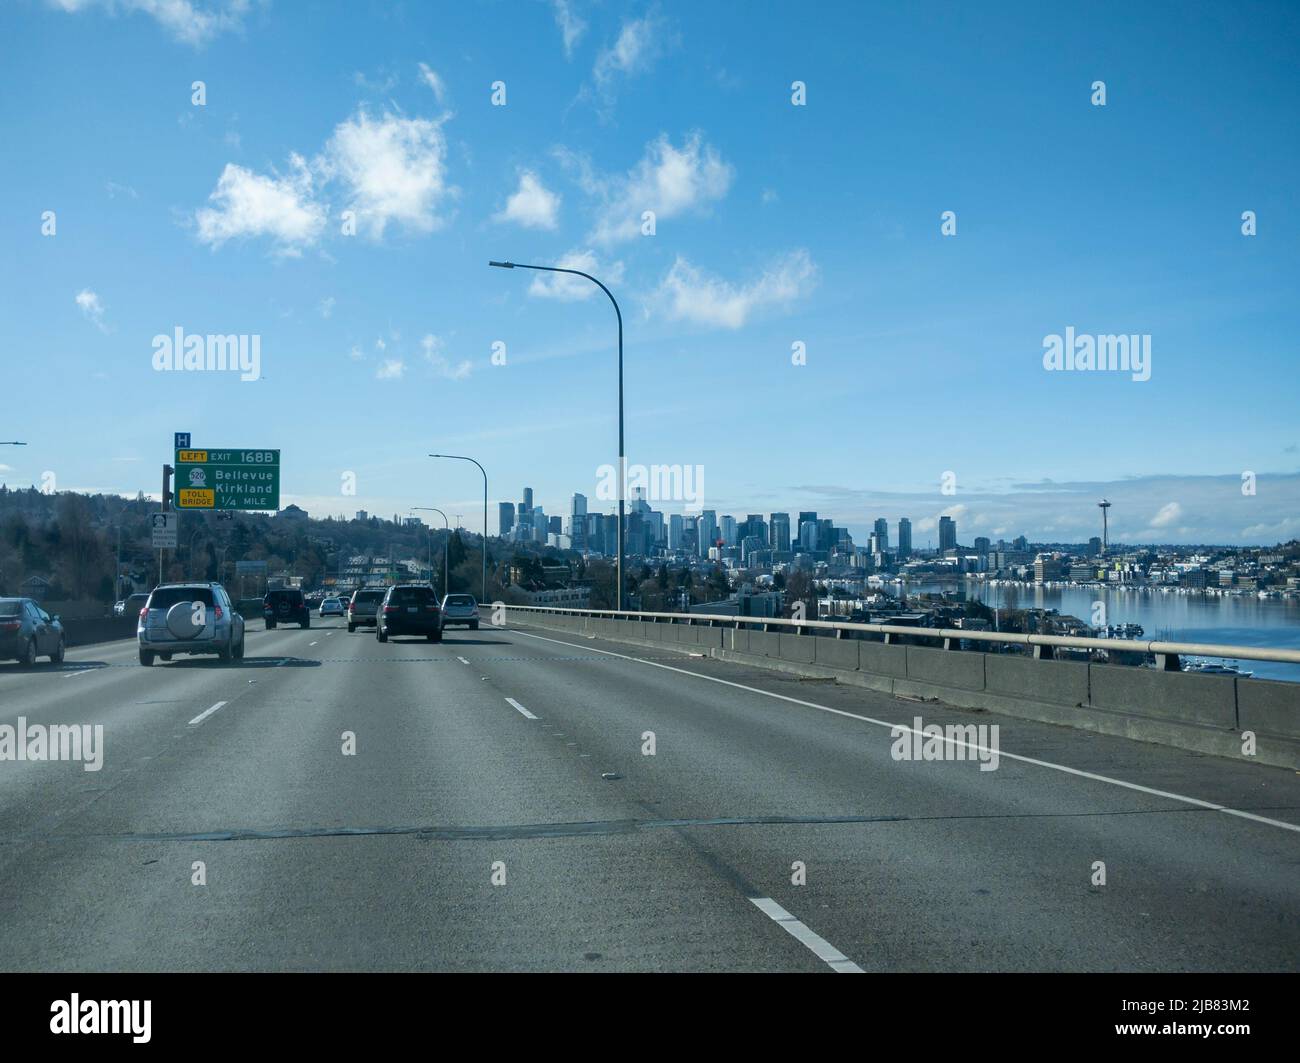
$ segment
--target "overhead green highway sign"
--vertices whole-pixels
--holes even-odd
[[[176,507],[180,510],[279,510],[280,451],[275,449],[216,449],[186,448],[176,450],[175,467],[175,489]]]

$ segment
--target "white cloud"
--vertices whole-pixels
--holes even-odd
[[[585,160],[564,151],[558,153],[563,162],[579,171],[578,180],[586,192],[602,201],[590,240],[603,245],[640,236],[643,211],[654,211],[657,223],[691,212],[704,212],[713,203],[725,197],[734,177],[734,170],[698,132],[690,135],[679,149],[672,144],[666,134],[649,143],[637,164],[624,177],[604,178],[595,176]]]
[[[238,28],[249,7],[249,0],[229,0],[205,4],[196,3],[191,0],[46,0],[50,5],[69,13],[74,13],[100,6],[112,15],[119,10],[143,13],[153,18],[178,41],[196,46],[205,44],[220,33]]]
[[[1181,505],[1176,502],[1169,502],[1163,506],[1152,519],[1149,526],[1153,528],[1161,528],[1173,526],[1182,518],[1183,513]]]
[[[103,316],[106,309],[98,294],[89,289],[82,289],[75,297],[76,304],[87,318],[102,332],[108,333],[108,329],[104,323]]]
[[[338,125],[328,144],[320,167],[327,176],[340,178],[349,189],[349,207],[357,212],[358,222],[375,239],[381,238],[389,224],[394,222],[419,232],[431,232],[446,220],[436,212],[444,200],[455,193],[445,182],[446,143],[439,122],[385,114],[376,121],[363,109],[355,117]]]
[[[419,68],[421,76],[426,85],[433,91],[437,102],[441,105],[445,103],[446,95],[446,88],[445,83],[439,74],[423,62],[419,62]]]
[[[268,236],[275,240],[281,253],[294,256],[318,239],[326,223],[326,208],[313,199],[313,176],[302,157],[295,154],[290,157],[291,174],[281,177],[260,175],[235,164],[227,164],[209,198],[213,206],[198,209],[195,213],[199,240],[217,250],[229,239]]]
[[[768,308],[786,305],[807,294],[816,282],[816,268],[806,250],[800,249],[770,263],[760,277],[746,284],[738,285],[704,273],[681,256],[677,258],[658,288],[656,299],[666,305],[670,318],[706,325],[734,329],[742,327],[755,312]]]
[[[317,308],[323,318],[328,319],[331,317],[336,301],[334,297],[330,296],[322,300]]]
[[[648,69],[663,51],[665,28],[662,22],[653,12],[643,18],[631,20],[624,23],[615,42],[598,54],[593,70],[593,75],[598,85],[604,87],[617,75],[631,75],[643,72]]]
[[[357,361],[364,360],[366,356],[359,346],[355,345],[349,350],[349,356],[352,360]]]
[[[493,216],[493,220],[500,222],[513,222],[525,227],[552,230],[556,228],[561,197],[546,188],[535,173],[524,169],[520,174],[518,190],[508,198],[504,209]]]
[[[405,363],[398,359],[385,359],[376,371],[376,380],[394,380],[401,379],[405,372]]]
[[[576,14],[572,0],[553,0],[552,4],[554,17],[557,25],[561,30],[566,58],[571,58],[574,48],[585,32],[587,23]]]
[[[529,295],[563,301],[581,301],[599,293],[599,289],[587,279],[570,275],[540,272],[535,274],[529,288]],[[572,250],[560,257],[557,267],[579,270],[597,277],[606,285],[622,283],[624,271],[623,262],[602,263],[592,250]]]
[[[453,380],[461,380],[469,377],[473,367],[469,360],[463,360],[453,365],[444,353],[445,345],[441,338],[431,334],[426,334],[421,341],[425,359],[440,376]]]

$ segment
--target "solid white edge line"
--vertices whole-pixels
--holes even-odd
[[[1075,768],[1009,752],[999,749],[998,756],[1033,765],[1218,812],[1299,833],[1300,825],[1277,820],[1180,794],[1156,789]],[[909,734],[923,734],[910,726],[892,723],[749,686],[731,681],[656,662],[592,647],[588,650],[671,671],[829,713],[873,724]],[[570,647],[574,644],[517,630],[518,634]],[[951,739],[967,748],[992,752],[978,745],[962,743]]]
[[[538,718],[516,700],[507,696],[505,700],[526,718],[532,720],[537,720]]]
[[[838,973],[866,973],[859,966],[806,925],[770,898],[762,897],[749,899],[757,908],[774,921]]]
[[[193,726],[198,724],[227,704],[227,701],[219,701],[200,714],[189,721],[189,725]]]

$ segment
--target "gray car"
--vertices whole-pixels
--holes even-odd
[[[147,606],[141,611],[137,632],[140,664],[151,667],[156,657],[168,662],[175,654],[216,654],[224,663],[244,657],[245,626],[243,617],[235,611],[229,596],[220,583],[203,583],[162,584],[150,594]]]
[[[34,666],[37,656],[48,656],[52,663],[63,662],[65,649],[64,633],[59,617],[48,614],[33,600],[28,598],[0,598],[0,660],[16,659],[25,667]]]

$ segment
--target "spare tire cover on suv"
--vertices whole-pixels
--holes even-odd
[[[202,633],[204,625],[199,625],[194,622],[194,602],[178,602],[168,610],[165,621],[168,631],[179,639],[193,639]]]

